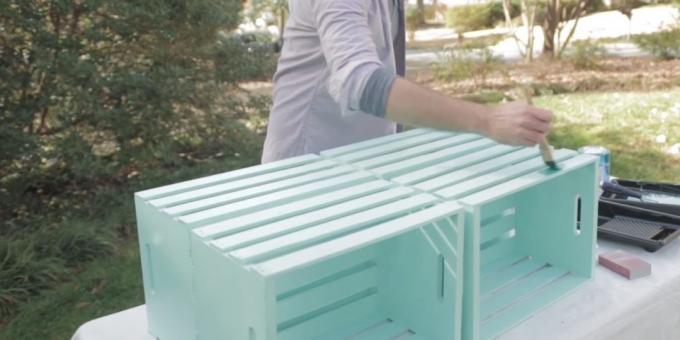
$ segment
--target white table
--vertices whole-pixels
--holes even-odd
[[[652,276],[630,281],[602,267],[597,266],[595,278],[498,338],[500,340],[529,340],[533,339],[570,340],[582,339],[595,340],[615,339],[620,340],[680,340],[680,239],[655,253],[649,253],[639,248],[606,241],[599,241],[599,252],[617,249],[623,249],[638,256],[652,264]],[[147,333],[145,305],[134,308],[87,322],[77,330],[72,340],[154,340]]]

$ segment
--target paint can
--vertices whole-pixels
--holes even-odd
[[[611,158],[610,151],[606,148],[602,146],[585,146],[578,149],[579,153],[594,155],[599,157],[600,177],[600,183],[610,180],[611,170]]]

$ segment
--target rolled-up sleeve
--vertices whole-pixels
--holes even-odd
[[[382,112],[371,112],[365,108],[380,107],[380,105],[366,105],[366,96],[373,97],[369,94],[364,94],[371,77],[376,71],[385,72],[385,68],[380,61],[368,22],[368,13],[372,0],[313,0],[313,7],[314,19],[317,27],[323,53],[330,70],[330,76],[328,80],[328,92],[340,106],[343,115],[364,112],[380,116],[384,114],[384,104]],[[386,98],[379,98],[381,94],[385,97],[384,91],[377,91],[375,101],[385,103]],[[384,86],[377,86],[373,85],[369,88],[380,88],[384,90]],[[385,79],[391,83],[392,79],[381,77]],[[362,96],[364,99],[362,108]]]

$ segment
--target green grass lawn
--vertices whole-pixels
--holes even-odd
[[[79,325],[94,318],[139,305],[143,303],[143,296],[141,272],[137,242],[131,242],[120,247],[117,256],[98,259],[87,264],[87,269],[74,276],[70,282],[61,285],[28,303],[23,305],[11,324],[0,333],[0,339],[13,340],[24,339],[65,340],[71,337]]]
[[[680,156],[667,153],[673,144],[680,143],[680,89],[653,92],[609,93],[580,93],[539,97],[535,98],[536,104],[555,110],[558,118],[551,139],[555,146],[573,148],[593,144],[607,146],[612,152],[613,174],[625,178],[680,182]],[[97,259],[85,265],[86,269],[75,275],[70,282],[63,284],[24,304],[11,323],[0,331],[0,339],[68,339],[79,325],[91,319],[142,304],[143,298],[137,243],[130,239],[126,245],[120,246],[117,256]],[[664,134],[667,139],[664,143],[656,143],[657,136]],[[94,219],[92,223],[105,223]],[[189,173],[193,173],[192,169],[185,169]],[[127,192],[120,195],[131,195]]]
[[[556,147],[576,148],[586,145],[603,145],[611,151],[612,163],[612,174],[616,177],[657,181],[680,182],[680,155],[670,153],[672,146],[680,143],[680,88],[662,91],[645,92],[579,93],[539,97],[535,98],[535,103],[553,110],[558,117],[550,138]]]

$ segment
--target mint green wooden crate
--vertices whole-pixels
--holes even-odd
[[[162,340],[181,340],[194,339],[196,332],[193,299],[192,267],[190,233],[192,229],[212,224],[237,216],[261,212],[278,207],[282,209],[290,202],[306,202],[294,209],[281,211],[281,216],[327,207],[347,199],[383,190],[394,185],[377,179],[369,173],[357,171],[348,166],[339,166],[334,162],[312,155],[307,155],[269,164],[252,167],[135,193],[135,199],[145,294],[150,334]],[[362,184],[353,190],[346,190],[346,187]],[[267,218],[263,215],[257,218]]]
[[[407,187],[389,187],[382,191],[369,193],[320,209],[305,209],[310,200],[291,202],[286,205],[231,218],[193,230],[192,253],[194,264],[197,319],[200,339],[228,339],[232,340],[277,339],[461,339],[463,212],[459,205],[451,202],[441,203],[434,195],[419,193]],[[345,189],[352,192],[365,191],[365,185],[353,185]]]
[[[465,269],[463,338],[473,340],[494,338],[593,276],[597,205],[596,193],[597,159],[568,150],[556,150],[555,155],[561,170],[553,172],[544,165],[537,148],[523,148],[500,145],[488,139],[473,135],[419,129],[322,152],[322,156],[372,172],[390,181],[460,203],[466,209]]]

